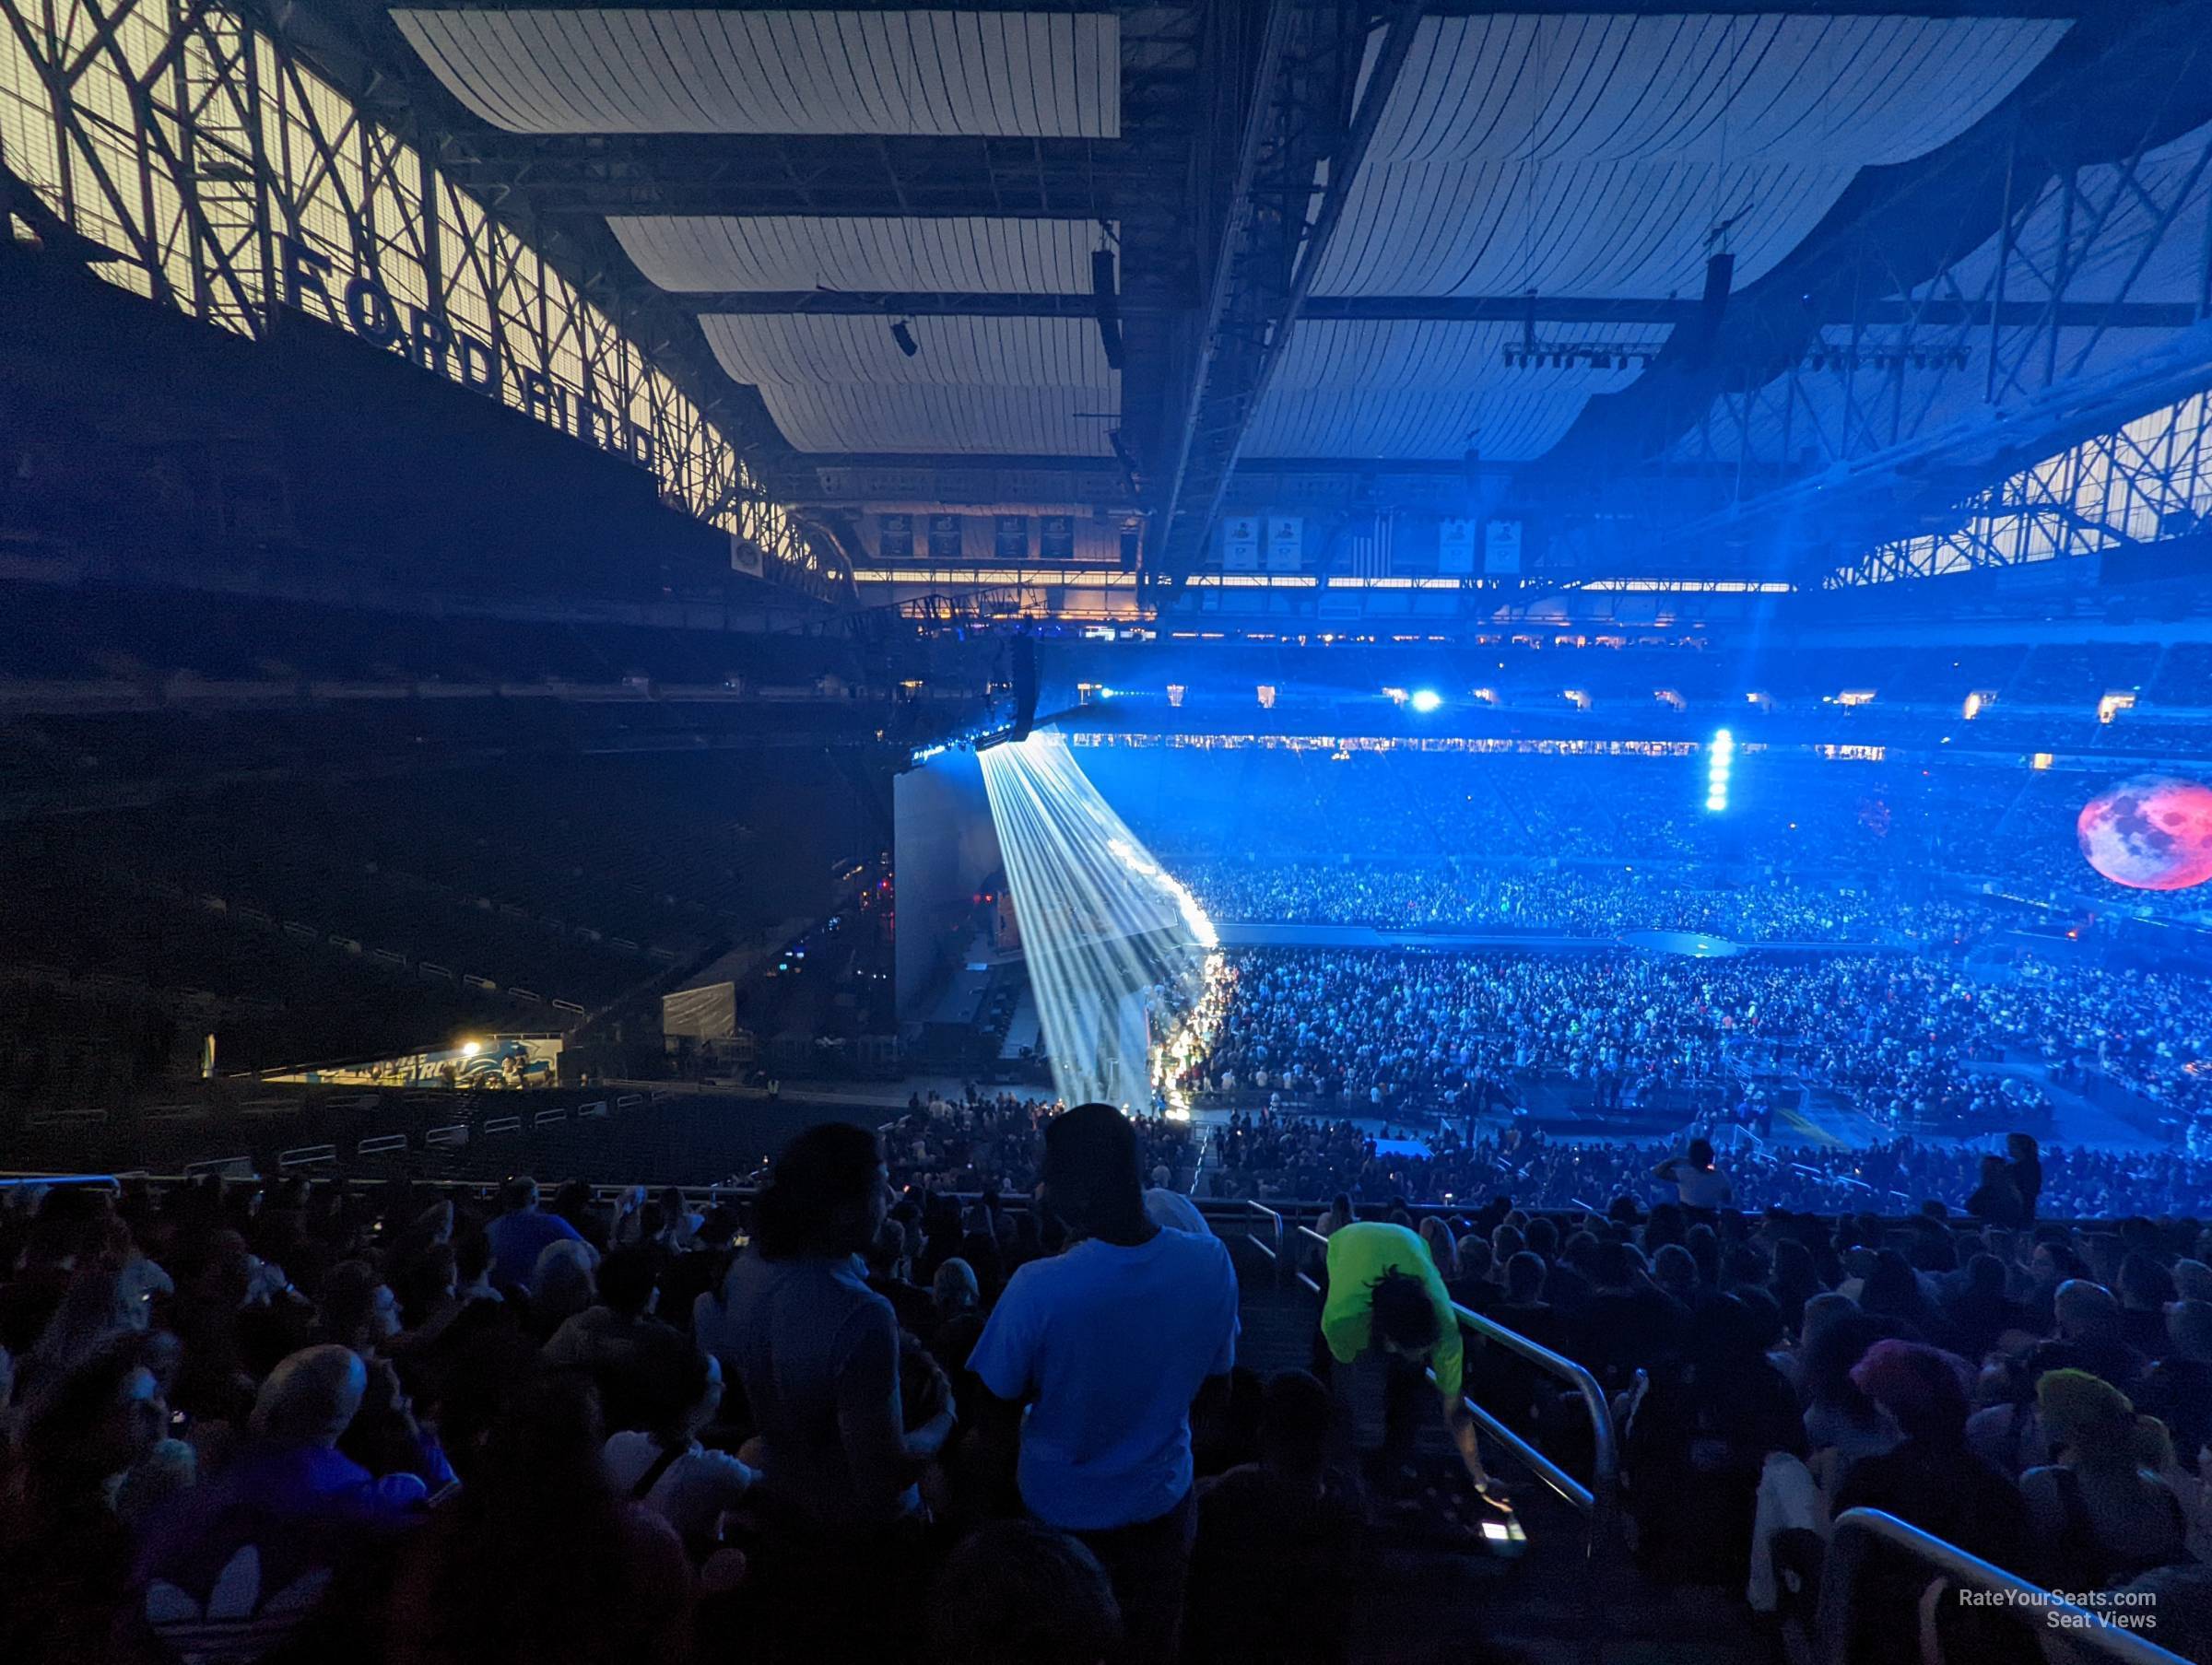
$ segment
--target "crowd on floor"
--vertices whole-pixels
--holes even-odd
[[[1718,871],[1677,865],[1435,862],[1408,864],[1336,860],[1201,860],[1178,862],[1174,869],[1216,921],[1540,932],[1598,937],[1651,930],[1699,932],[1738,942],[1964,943],[1986,929],[1991,916],[1971,904],[1931,897],[1908,897],[1856,878]]]
[[[2042,1095],[2031,1079],[1995,1068],[2019,1010],[1993,1014],[1983,989],[1948,961],[1893,955],[1705,959],[1621,952],[1574,954],[1247,949],[1228,953],[1211,997],[1218,1006],[1207,1046],[1191,1057],[1178,1085],[1192,1095],[1258,1095],[1382,1116],[1461,1118],[1517,1101],[1527,1083],[1552,1077],[1601,1108],[1650,1106],[1766,1120],[1760,1105],[1786,1082],[1842,1094],[1878,1126],[1985,1128],[2030,1120]]]
[[[904,1115],[884,1128],[886,1155],[892,1182],[902,1192],[1027,1194],[1036,1185],[1041,1169],[1045,1126],[1061,1107],[1056,1101],[1006,1092],[985,1093],[971,1082],[959,1096],[947,1098],[935,1090],[911,1095]],[[1142,1168],[1152,1186],[1191,1194],[1203,1153],[1203,1139],[1192,1123],[1140,1113],[1130,1119],[1137,1136]]]

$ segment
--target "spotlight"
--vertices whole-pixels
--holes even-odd
[[[899,320],[891,322],[890,331],[892,338],[904,356],[911,358],[916,356],[920,348],[907,320]]]
[[[1728,783],[1731,773],[1735,743],[1731,730],[1724,729],[1715,732],[1708,746],[1708,777],[1705,807],[1709,813],[1724,812],[1728,806]]]
[[[1430,689],[1419,689],[1411,694],[1409,702],[1414,711],[1423,714],[1432,713],[1440,708],[1442,702],[1441,698],[1436,691]]]

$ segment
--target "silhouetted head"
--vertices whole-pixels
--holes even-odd
[[[1372,1328],[1375,1337],[1389,1351],[1408,1357],[1425,1357],[1435,1346],[1440,1337],[1439,1319],[1423,1281],[1394,1269],[1385,1272],[1370,1284],[1372,1294]]]
[[[1088,1103],[1073,1108],[1046,1124],[1042,1178],[1046,1201],[1077,1237],[1126,1231],[1143,1220],[1143,1180],[1135,1128],[1118,1108],[1103,1103]]]
[[[1093,1553],[1071,1536],[1028,1520],[1003,1520],[985,1526],[963,1542],[946,1561],[933,1587],[927,1620],[929,1658],[938,1665],[1100,1665],[1120,1651],[1122,1621],[1110,1580]]]
[[[850,1123],[826,1121],[797,1134],[777,1157],[757,1206],[757,1241],[763,1256],[773,1260],[812,1255],[833,1257],[862,1253],[876,1240],[888,1209],[888,1181],[878,1140],[873,1131]]]

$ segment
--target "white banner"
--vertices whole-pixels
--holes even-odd
[[[1255,571],[1259,569],[1260,522],[1256,517],[1242,516],[1226,518],[1222,523],[1222,568],[1229,571]]]
[[[1265,565],[1270,573],[1296,573],[1302,568],[1302,519],[1295,516],[1269,516],[1265,522],[1266,540]]]
[[[1471,575],[1475,570],[1476,522],[1464,518],[1447,518],[1439,522],[1437,571],[1441,575]]]
[[[1517,521],[1493,520],[1486,523],[1484,569],[1487,574],[1519,574],[1522,569],[1523,545],[1523,523]]]

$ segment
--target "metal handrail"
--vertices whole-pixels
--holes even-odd
[[[2132,1631],[1887,1513],[1862,1507],[1846,1510],[1834,1520],[1823,1570],[1818,1614],[1818,1659],[1826,1665],[1848,1665],[1860,1578],[1869,1547],[1877,1539],[1921,1562],[1933,1572],[1959,1584],[2001,1596],[2004,1607],[2045,1624],[2057,1624],[2053,1634],[2129,1665],[2187,1665],[2183,1659]]]
[[[1247,1217],[1256,1214],[1271,1227],[1268,1240],[1263,1241],[1258,1234],[1248,1227],[1243,1236],[1269,1260],[1279,1281],[1286,1234],[1285,1221],[1280,1213],[1253,1200],[1245,1200],[1244,1212]]]
[[[1488,1410],[1463,1394],[1462,1404],[1476,1422],[1549,1488],[1587,1518],[1590,1552],[1594,1554],[1609,1531],[1617,1497],[1618,1473],[1618,1445],[1610,1406],[1601,1386],[1586,1367],[1484,1316],[1453,1302],[1452,1309],[1463,1329],[1500,1345],[1574,1389],[1589,1415],[1593,1436],[1592,1478],[1585,1485]],[[1297,1235],[1325,1250],[1328,1238],[1312,1227],[1299,1226]],[[1321,1294],[1320,1284],[1301,1270],[1296,1276],[1312,1291]]]

